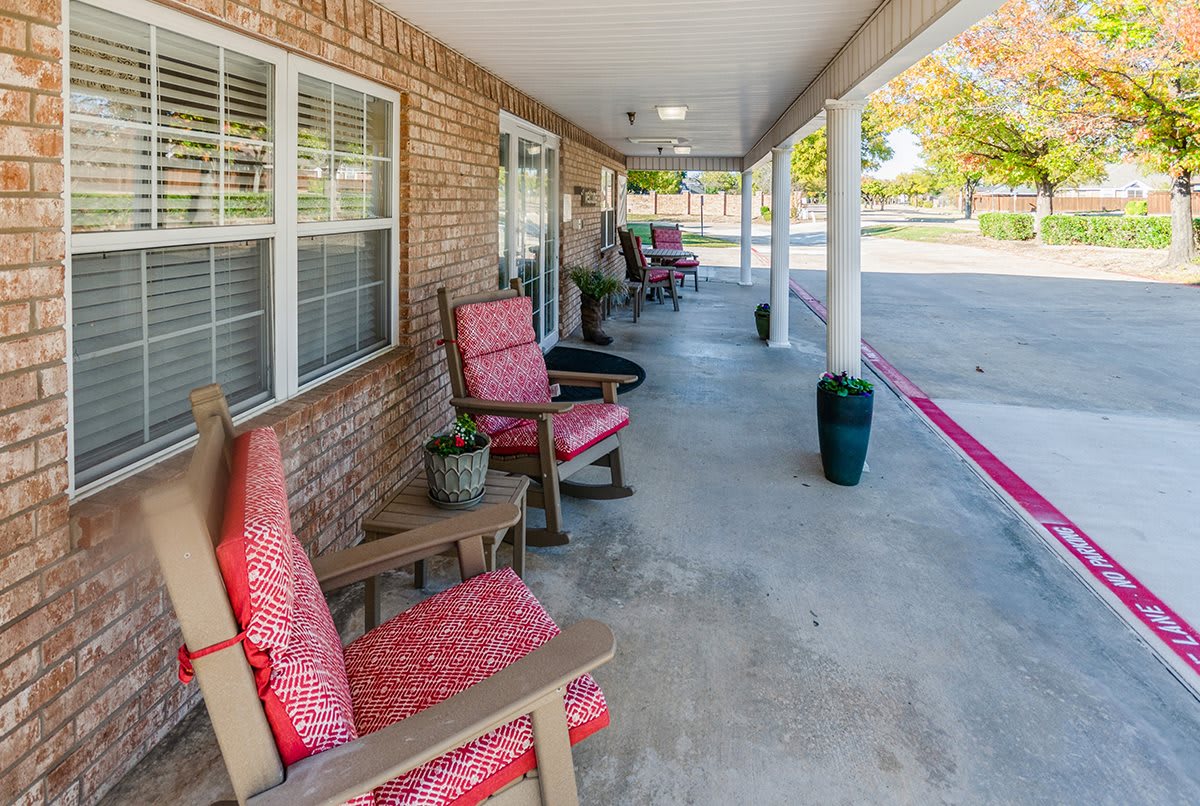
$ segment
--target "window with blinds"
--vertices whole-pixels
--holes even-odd
[[[615,172],[608,168],[601,168],[600,178],[601,188],[601,248],[608,248],[615,245],[616,235]]]
[[[273,65],[218,46],[162,29],[76,1],[71,6],[70,64],[71,222],[73,232],[85,232],[266,223],[273,221]]]
[[[392,104],[384,99],[301,73],[298,77],[297,180],[298,252],[298,323],[299,383],[309,383],[387,344],[390,328],[388,312],[390,249],[394,233],[390,200]]]
[[[93,487],[178,445],[195,432],[188,399],[191,388],[220,382],[234,414],[293,395],[392,344],[395,302],[394,122],[398,93],[159,6],[126,0],[120,15],[101,6],[100,0],[71,0],[68,44],[70,199],[71,412],[73,490]]]

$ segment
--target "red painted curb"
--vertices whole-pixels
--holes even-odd
[[[1136,618],[1190,669],[1200,675],[1200,633],[1128,571],[1064,514],[945,412],[916,385],[863,340],[861,349],[864,360],[896,390],[926,417],[931,424],[973,461],[1001,489],[1054,539],[1068,550],[1092,576],[1117,598]],[[826,307],[794,280],[789,280],[789,288],[825,323],[827,314]]]

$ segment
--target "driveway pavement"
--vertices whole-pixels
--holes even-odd
[[[1200,289],[1149,281],[976,247],[869,238],[863,241],[863,336],[871,345],[926,392],[945,411],[1070,518],[1196,629],[1200,629],[1200,369],[1200,351],[1194,346],[1200,320]],[[792,278],[821,300],[825,295],[823,223],[792,228]],[[755,247],[765,257],[769,248],[768,227],[755,228]],[[703,258],[727,262],[738,258],[712,250]],[[755,283],[769,283],[766,270],[756,270]],[[872,453],[872,468],[888,461],[888,457]]]

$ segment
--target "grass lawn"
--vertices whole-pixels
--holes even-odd
[[[862,230],[864,236],[873,236],[931,243],[938,243],[949,242],[964,231],[950,227],[935,225],[911,224],[888,224],[867,227]]]
[[[726,240],[684,231],[682,235],[683,246],[708,247],[735,247],[736,243]],[[651,244],[650,227],[649,223],[641,223],[630,221],[627,225],[629,232],[641,238],[644,244]]]

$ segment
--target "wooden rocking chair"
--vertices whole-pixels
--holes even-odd
[[[617,385],[635,381],[634,376],[547,370],[532,327],[532,302],[522,295],[521,280],[514,279],[509,289],[452,299],[445,288],[438,289],[439,311],[455,410],[473,414],[492,439],[490,466],[494,469],[529,476],[532,481],[526,503],[545,510],[546,529],[527,529],[527,546],[549,546],[569,543],[569,534],[564,530],[560,494],[592,499],[613,499],[631,496],[635,489],[625,484],[619,432],[629,424],[628,410],[617,404]],[[602,388],[604,403],[552,402],[551,383]],[[590,484],[567,481],[576,472],[593,465],[609,468],[611,484]]]
[[[600,622],[584,621],[560,632],[510,568],[486,573],[481,536],[515,523],[519,514],[515,505],[498,505],[310,560],[290,530],[279,445],[272,429],[258,429],[236,436],[223,395],[216,385],[195,390],[190,397],[200,437],[185,478],[146,494],[143,511],[186,642],[180,650],[180,679],[197,676],[239,804],[288,806],[335,804],[398,806],[421,792],[421,801],[553,805],[578,803],[570,745],[607,724],[607,707],[587,672],[613,657],[613,633]],[[321,594],[446,550],[457,550],[463,582],[390,619],[343,648]]]

